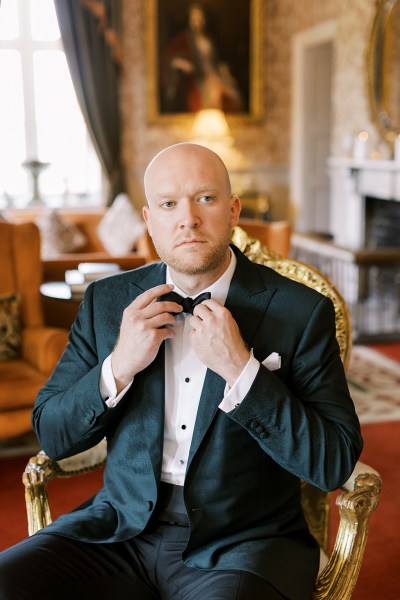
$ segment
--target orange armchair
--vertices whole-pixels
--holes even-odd
[[[67,343],[67,330],[45,327],[44,322],[39,287],[42,280],[42,264],[40,258],[40,237],[38,227],[32,223],[14,224],[0,221],[0,297],[16,294],[19,299],[19,321],[21,332],[21,350],[15,358],[1,358],[0,363],[0,440],[20,435],[31,430],[31,412],[38,390],[47,380]]]

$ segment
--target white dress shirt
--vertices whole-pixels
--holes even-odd
[[[176,316],[175,337],[165,341],[165,413],[163,458],[161,479],[165,482],[183,486],[196,417],[207,368],[197,357],[189,342],[190,321],[191,314],[181,313]],[[248,363],[232,387],[226,385],[224,396],[219,406],[221,410],[228,412],[234,409],[243,399],[251,387],[260,366],[259,360],[254,359],[252,352]],[[100,382],[100,392],[107,405],[111,408],[115,406],[131,386],[132,382],[117,395],[116,387],[112,371],[110,354],[103,363]],[[224,305],[226,300],[230,284],[236,265],[236,258],[232,250],[230,264],[222,276],[210,286],[198,293],[210,292],[213,299]],[[174,283],[171,278],[170,271],[167,266],[166,283]],[[174,291],[185,297],[185,293],[174,284]]]

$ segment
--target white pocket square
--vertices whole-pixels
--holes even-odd
[[[279,369],[281,366],[281,357],[277,352],[273,352],[268,356],[266,358],[262,363],[265,367],[272,371]]]

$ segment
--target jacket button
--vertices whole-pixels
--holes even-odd
[[[95,421],[96,417],[96,414],[94,410],[91,410],[84,414],[84,416],[85,418],[88,423],[91,424]]]
[[[260,440],[261,439],[264,439],[268,437],[268,435],[265,431],[259,435]]]
[[[255,431],[256,433],[260,434],[264,433],[264,427],[262,427],[261,425],[257,427],[256,426]]]
[[[252,421],[250,425],[250,426],[252,429],[256,429],[259,425],[259,422],[257,421]]]

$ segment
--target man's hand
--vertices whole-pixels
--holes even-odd
[[[190,321],[192,329],[189,333],[189,339],[193,349],[201,362],[225,379],[228,385],[232,386],[248,362],[250,354],[242,338],[237,324],[228,309],[211,299],[203,302],[195,307],[193,316]]]
[[[167,284],[163,284],[148,290],[139,296],[124,310],[118,340],[111,357],[111,364],[118,392],[122,390],[133,378],[136,374],[146,368],[155,358],[163,341],[174,336],[175,332],[165,325],[175,325],[176,319],[170,312],[178,313],[182,311],[182,307],[174,302],[156,301],[158,297],[171,291],[174,286]]]

